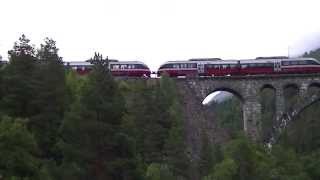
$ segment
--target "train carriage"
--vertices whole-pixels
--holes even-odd
[[[151,72],[149,68],[143,63],[139,61],[123,61],[111,60],[109,63],[109,68],[113,76],[117,76],[136,77],[150,77]],[[83,75],[87,74],[91,71],[93,66],[90,62],[82,61],[76,61],[72,62],[65,62],[65,66],[67,66],[76,71],[78,74]]]
[[[214,60],[202,59],[204,60],[198,59],[196,60],[192,59],[188,61],[170,61],[161,65],[158,71],[158,75],[165,73],[172,77],[183,76],[224,76],[249,75],[272,74],[290,74],[313,73],[320,73],[320,62],[313,58],[297,58],[275,57],[260,57],[255,59],[241,60],[223,60],[214,58]]]
[[[138,61],[120,61],[116,62],[110,62],[110,69],[112,73],[113,76],[119,76],[136,77],[150,77],[151,72],[149,68],[143,63]]]
[[[187,61],[170,61],[160,66],[157,73],[159,77],[165,73],[169,75],[170,77],[187,76],[196,76],[198,73],[198,67],[197,62]]]

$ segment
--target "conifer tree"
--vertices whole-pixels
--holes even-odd
[[[35,80],[34,75],[36,67],[36,62],[35,51],[33,47],[29,44],[30,40],[25,37],[27,36],[23,35],[19,38],[19,41],[15,43],[13,49],[9,51],[9,63],[4,70],[3,75],[3,96],[1,104],[1,110],[6,114],[16,117],[31,117],[33,110],[31,104],[30,104],[35,94]]]
[[[122,118],[125,111],[124,100],[119,90],[118,85],[114,80],[108,68],[108,60],[103,59],[101,55],[96,53],[92,61],[94,65],[93,71],[89,74],[88,79],[82,89],[80,97],[66,117],[62,126],[62,136],[63,140],[60,144],[64,155],[64,166],[75,167],[74,172],[78,169],[77,179],[112,179],[116,180],[127,179],[136,179],[134,155],[134,144],[121,128]]]
[[[184,136],[185,134],[182,122],[182,113],[180,107],[180,105],[177,100],[169,107],[170,118],[171,122],[171,128],[170,128],[168,136],[165,141],[165,149],[164,149],[166,157],[167,164],[169,164],[172,172],[177,178],[180,177],[179,179],[188,177],[188,173],[186,170],[190,167],[188,166],[190,162],[188,156],[187,158],[186,149],[186,145],[184,140]]]
[[[33,136],[28,130],[21,119],[15,119],[7,117],[1,117],[0,122],[0,179],[36,179],[39,169],[39,159],[35,156],[37,156],[37,146]]]
[[[55,158],[54,147],[57,141],[58,135],[58,130],[60,125],[63,118],[66,102],[65,104],[66,97],[65,72],[63,64],[62,59],[58,54],[58,49],[54,40],[46,38],[44,44],[41,44],[41,48],[39,49],[37,54],[39,61],[35,74],[36,81],[35,82],[36,93],[34,97],[31,102],[34,112],[31,114],[35,114],[30,118],[29,126],[34,134],[39,146],[42,151],[44,157],[49,158]]]

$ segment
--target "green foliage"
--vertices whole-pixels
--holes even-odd
[[[177,177],[181,176],[186,178],[188,176],[188,172],[186,172],[186,169],[188,169],[188,164],[190,163],[185,151],[187,147],[184,140],[184,133],[182,121],[182,113],[180,109],[180,103],[179,105],[177,101],[173,103],[169,109],[170,117],[170,118],[172,122],[171,127],[169,131],[169,134],[166,140],[165,145],[166,162],[169,164],[174,175]]]
[[[27,129],[23,123],[24,121],[20,119],[15,119],[7,117],[2,117],[0,121],[0,175],[5,179],[19,178],[20,179],[25,178],[36,179],[38,172],[39,161],[36,157],[37,151],[37,146],[34,138],[30,132]]]
[[[137,175],[135,173],[136,163],[134,158],[135,154],[135,142],[121,128],[122,118],[125,111],[124,100],[118,88],[118,84],[113,79],[110,72],[105,68],[107,66],[101,56],[96,54],[93,60],[95,61],[95,67],[88,77],[88,81],[82,87],[79,99],[75,103],[66,117],[62,126],[62,133],[63,141],[59,144],[64,154],[64,166],[70,166],[74,168],[71,171],[75,173],[74,178],[86,179],[88,177],[95,179],[127,179],[125,178],[135,179]]]
[[[241,102],[235,98],[212,106],[219,128],[224,128],[233,139],[221,144],[213,144],[204,136],[199,161],[191,161],[187,152],[188,146],[185,141],[186,133],[184,127],[182,107],[174,80],[166,76],[155,82],[141,80],[125,81],[115,81],[109,72],[108,61],[97,53],[91,62],[95,64],[94,69],[88,76],[79,76],[70,69],[65,71],[54,40],[46,38],[44,44],[36,51],[27,38],[23,35],[9,52],[11,63],[0,68],[0,104],[1,108],[0,129],[0,179],[83,180],[89,179],[140,180],[156,180],[160,179],[175,180],[196,179],[199,173],[202,180],[226,180],[230,179],[245,180],[263,180],[320,179],[320,158],[319,148],[320,142],[319,103],[315,103],[303,111],[282,135],[280,143],[269,148],[249,141],[246,137],[238,134],[243,128]],[[275,119],[274,91],[263,91],[261,93],[262,115],[262,137],[270,136]],[[285,90],[287,111],[297,102],[297,89],[290,87]],[[320,90],[317,86],[312,86],[309,90],[310,95],[319,94]],[[306,54],[305,56],[316,57],[318,50]]]
[[[1,108],[2,112],[11,116],[16,117],[30,117],[33,111],[31,103],[36,91],[35,90],[35,78],[36,60],[34,48],[29,44],[30,40],[23,35],[19,38],[19,42],[16,42],[13,49],[9,51],[10,58],[10,62],[6,67],[3,72],[3,78],[2,80],[3,84],[2,88],[3,96],[1,103]]]
[[[186,154],[186,145],[184,139],[184,131],[182,119],[182,112],[174,81],[164,75],[161,79],[159,84],[155,84],[151,86],[141,81],[130,83],[121,82],[121,86],[126,98],[126,105],[128,110],[124,118],[123,126],[131,136],[135,138],[137,150],[137,153],[141,155],[142,165],[144,171],[148,172],[148,167],[152,164],[166,164],[166,166],[176,179],[186,178],[188,173],[187,169],[189,168],[189,160]]]
[[[66,92],[66,100],[65,98],[66,103],[66,107],[68,108],[72,107],[70,106],[77,101],[79,101],[81,90],[84,85],[88,79],[88,77],[86,76],[81,76],[77,75],[77,73],[71,69],[68,69],[65,73]]]
[[[298,152],[303,153],[308,153],[316,150],[319,149],[320,145],[320,131],[319,133],[320,123],[319,119],[320,113],[319,109],[320,107],[320,103],[318,102],[303,111],[295,121],[290,124],[289,128],[285,130],[281,137],[280,142],[281,144],[285,146],[289,146],[293,148]]]
[[[305,171],[306,171],[311,178],[312,179],[320,179],[320,150],[315,150],[317,151],[313,151],[313,152],[302,157],[303,162]]]
[[[220,163],[216,164],[209,174],[203,178],[207,180],[211,179],[215,180],[244,179],[248,180],[253,179],[253,180],[258,179],[266,180],[279,179],[283,180],[290,179],[310,179],[310,178],[303,168],[303,164],[295,153],[291,150],[283,148],[279,146],[272,147],[271,151],[267,151],[264,147],[253,143],[248,140],[244,137],[240,136],[226,144],[224,147],[224,158]],[[310,169],[313,173],[313,165]]]
[[[199,168],[200,176],[203,177],[209,174],[211,170],[215,167],[216,164],[220,163],[223,159],[223,155],[221,151],[221,145],[217,144],[210,144],[210,142],[208,140],[207,136],[204,136],[202,142],[202,146],[200,156]]]
[[[56,43],[52,39],[46,38],[45,40],[45,44],[41,44],[41,49],[38,50],[38,57],[40,61],[36,70],[35,75],[35,88],[36,94],[32,99],[30,104],[33,108],[32,116],[30,117],[30,121],[28,125],[34,134],[40,148],[44,157],[52,157],[57,156],[55,146],[58,136],[58,130],[64,115],[64,113],[66,106],[66,92],[65,73],[61,58],[58,54],[58,48],[56,47]]]
[[[243,130],[243,122],[242,107],[241,102],[237,97],[233,96],[232,98],[219,103],[215,103],[212,108],[214,112],[215,118],[217,119],[219,127],[226,129],[226,130],[233,138],[238,132]]]
[[[232,180],[236,176],[237,170],[238,169],[237,165],[234,160],[230,159],[226,159],[221,162],[221,163],[216,166],[215,165],[214,172],[216,172],[212,175],[207,176],[202,179],[204,180]]]
[[[161,179],[170,180],[176,180],[175,176],[172,173],[169,168],[167,164],[161,164],[153,163],[148,166],[146,174],[146,179],[149,180],[163,180]]]

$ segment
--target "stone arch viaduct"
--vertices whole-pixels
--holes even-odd
[[[260,138],[259,130],[261,125],[260,118],[261,120],[261,104],[259,100],[261,91],[265,88],[271,88],[275,91],[276,123],[273,128],[274,132],[270,141],[275,141],[277,137],[284,128],[302,111],[307,107],[320,99],[319,93],[311,95],[308,94],[308,89],[312,86],[320,87],[320,74],[311,74],[307,75],[274,75],[252,76],[232,77],[198,78],[188,78],[176,79],[178,90],[182,97],[186,121],[189,122],[189,128],[194,128],[198,126],[191,119],[199,119],[200,114],[202,111],[202,102],[210,93],[221,90],[228,91],[239,97],[242,102],[243,116],[243,125],[245,133],[253,140],[258,141]],[[291,108],[290,112],[285,111],[285,106],[284,89],[289,86],[294,86],[298,88],[298,102]]]
[[[192,161],[198,162],[200,155],[203,137],[207,137],[210,143],[219,141],[213,132],[220,130],[210,121],[212,116],[206,115],[211,111],[201,103],[211,93],[221,90],[228,91],[239,97],[242,102],[243,122],[244,131],[253,141],[261,141],[260,133],[261,121],[261,114],[262,106],[259,100],[261,91],[265,88],[271,88],[275,91],[276,121],[273,128],[273,134],[268,143],[272,143],[276,141],[282,130],[285,129],[290,122],[294,120],[297,115],[310,105],[320,100],[320,74],[309,74],[305,75],[274,75],[252,76],[235,76],[199,78],[187,78],[175,79],[178,92],[181,98],[185,130],[187,131],[185,139],[188,146],[186,150],[190,156]],[[298,90],[298,103],[291,107],[290,111],[286,111],[285,104],[284,89],[289,86],[295,86]],[[152,86],[159,83],[159,79],[143,79],[148,85]],[[318,93],[312,95],[308,94],[308,89],[313,86],[318,87]],[[133,79],[128,78],[129,81]]]

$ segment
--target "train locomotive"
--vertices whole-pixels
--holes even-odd
[[[147,65],[139,61],[126,61],[110,60],[109,63],[109,68],[113,76],[137,77],[150,77],[151,72]],[[70,62],[65,62],[64,65],[76,71],[78,74],[83,75],[87,74],[92,70],[92,66],[93,66],[90,62],[86,61],[74,61]]]
[[[222,60],[218,58],[204,59],[192,59],[185,61],[169,61],[160,66],[157,73],[159,77],[165,73],[172,77],[186,76],[187,77],[197,77],[228,76],[248,75],[271,74],[295,74],[316,73],[320,73],[320,62],[313,58],[289,58],[280,56],[282,57],[259,57],[255,59],[241,60]]]

